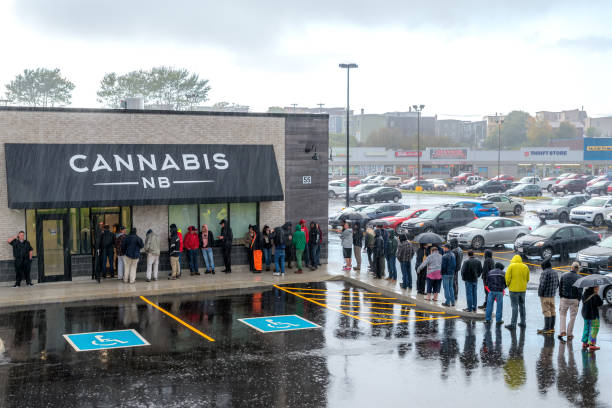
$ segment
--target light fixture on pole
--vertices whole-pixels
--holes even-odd
[[[421,112],[424,108],[426,106],[422,104],[420,105],[414,105],[412,106],[413,110],[417,112],[417,184],[415,185],[419,186],[420,185],[421,177],[420,158],[421,154],[420,149],[420,118]]]
[[[349,168],[350,161],[349,159],[350,155],[349,122],[350,102],[349,96],[350,82],[350,69],[358,68],[358,65],[355,63],[341,63],[339,67],[347,70],[347,97],[346,120],[346,184],[346,207],[349,207],[349,185],[350,167]]]

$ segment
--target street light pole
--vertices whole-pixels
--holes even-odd
[[[498,117],[497,112],[496,114],[496,122],[498,125],[498,167],[497,178],[499,181],[500,177],[500,165],[501,145],[501,126],[503,122],[503,120],[501,117],[501,112]]]
[[[349,168],[350,162],[350,149],[349,126],[350,98],[349,99],[350,80],[350,69],[359,67],[356,63],[349,63],[345,64],[339,64],[339,67],[347,70],[347,97],[346,120],[346,207],[349,207],[350,203],[349,196],[349,181],[350,172]]]
[[[421,111],[424,109],[425,105],[420,104],[422,105],[413,105],[412,107],[417,113],[417,186],[421,185],[420,184],[420,176],[421,172],[420,163],[420,155],[421,157],[420,150],[420,119]]]

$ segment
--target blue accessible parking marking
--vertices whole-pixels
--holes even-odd
[[[297,315],[281,315],[277,316],[237,319],[241,322],[263,333],[277,332],[317,328],[322,327]]]
[[[142,346],[147,346],[151,344],[136,331],[132,329],[124,330],[84,333],[72,334],[64,334],[63,336],[76,351],[85,351]]]

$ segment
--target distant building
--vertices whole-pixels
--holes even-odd
[[[313,108],[293,106],[288,107],[283,107],[283,112],[288,113],[315,114],[329,114],[329,133],[335,133],[337,134],[346,133],[346,108],[342,107],[336,107],[328,108],[324,106]],[[356,134],[353,123],[354,123],[353,111],[349,110],[349,132],[352,136]]]
[[[355,135],[358,142],[363,143],[367,141],[370,136],[382,128],[386,127],[386,120],[385,115],[381,114],[365,114],[363,109],[361,109],[361,114],[354,117],[355,129]],[[331,117],[330,122],[331,124]]]
[[[486,121],[478,121],[474,122],[451,119],[436,120],[436,135],[442,137],[446,137],[459,144],[467,145],[473,148],[480,148],[485,140],[487,132],[487,126]]]
[[[420,135],[424,137],[435,136],[436,132],[436,122],[437,118],[434,116],[421,116],[419,125],[416,112],[389,112],[384,115],[386,119],[386,127],[391,128],[399,128],[405,136],[409,136],[416,135],[420,128]]]
[[[570,110],[557,112],[544,111],[536,112],[536,119],[545,121],[553,128],[558,128],[562,122],[567,122],[578,128],[580,134],[583,134],[587,126],[588,118],[586,111],[579,109]]]
[[[612,116],[607,116],[609,117],[591,118],[588,119],[587,128],[592,127],[598,130],[600,134],[599,136],[604,137],[612,137]]]
[[[583,151],[584,145],[584,140],[583,136],[578,138],[566,139],[553,139],[549,140],[548,145],[551,147],[566,147],[574,151],[578,150],[579,151]]]

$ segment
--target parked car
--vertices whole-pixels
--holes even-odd
[[[508,196],[504,194],[498,193],[485,195],[483,198],[488,201],[492,202],[494,206],[496,206],[498,210],[500,215],[503,215],[509,213],[513,214],[517,216],[521,214],[524,209],[525,201],[521,199],[513,197]]]
[[[492,178],[491,179],[491,180],[504,181],[514,181],[514,177],[509,175],[501,174]]]
[[[365,227],[370,218],[366,213],[355,211],[348,211],[340,213],[333,217],[329,219],[329,224],[331,228],[336,229],[342,226],[342,224],[346,221],[351,225],[356,222],[359,222],[360,226]]]
[[[343,181],[333,181],[328,183],[328,197],[331,198],[335,198],[337,197],[346,195],[346,183]]]
[[[595,177],[587,182],[587,187],[592,185],[600,181],[606,180],[608,179],[608,175],[601,175],[596,177]]]
[[[361,183],[367,183],[374,179],[374,178],[378,176],[376,175],[369,175],[365,177],[366,178],[361,179]]]
[[[539,186],[542,190],[547,188],[548,184],[548,183],[543,180],[539,177],[535,176],[527,176],[529,177],[524,177],[519,180],[518,182],[522,184],[534,184]]]
[[[411,177],[403,180],[403,184],[406,184],[410,182],[415,181],[417,180],[417,176],[413,176]],[[424,180],[425,178],[422,176],[420,176],[420,180]]]
[[[471,209],[478,218],[483,217],[495,216],[499,216],[499,212],[492,202],[488,201],[468,200],[456,202],[451,206],[454,208],[466,208]]]
[[[485,180],[487,181],[482,181],[474,185],[467,188],[465,192],[472,193],[492,193],[505,191],[505,188],[501,181],[493,180]]]
[[[401,178],[397,176],[387,176],[382,182],[382,186],[398,187],[402,182]]]
[[[612,212],[612,196],[605,196],[588,199],[584,204],[574,208],[570,212],[569,221],[575,223],[589,223],[596,227],[602,226]]]
[[[608,284],[609,285],[603,285],[599,287],[599,296],[609,304],[612,304],[612,285]],[[609,275],[611,274],[606,274]]]
[[[418,184],[419,185],[420,185],[424,191],[429,191],[434,190],[434,184],[431,182],[427,180],[422,180],[418,183],[416,180],[405,184],[400,185],[399,187],[400,189],[411,190],[415,190]]]
[[[448,187],[444,180],[440,179],[429,179],[428,181],[432,183],[433,185],[433,190],[438,191],[444,191],[448,190]]]
[[[546,185],[545,189],[550,192],[551,190],[553,185],[554,185],[558,182],[558,178],[556,177],[546,177],[542,179],[546,184]]]
[[[467,178],[474,175],[472,172],[463,172],[458,175],[452,178],[456,181],[457,184],[465,184],[467,180]]]
[[[383,228],[392,229],[399,233],[400,232],[401,223],[409,219],[418,217],[428,209],[422,209],[416,210],[410,209],[406,209],[401,211],[393,216],[385,217],[372,221],[368,224],[374,227],[381,225]]]
[[[586,187],[586,193],[590,195],[594,195],[594,194],[602,196],[607,195],[608,191],[608,187],[612,184],[612,181],[605,179]]]
[[[370,220],[373,220],[396,215],[396,214],[410,207],[408,205],[393,203],[381,203],[370,205],[360,211],[368,216]]]
[[[470,247],[474,249],[479,249],[490,246],[509,244],[514,243],[516,239],[531,232],[531,228],[511,219],[499,217],[489,217],[474,220],[464,226],[452,229],[448,234],[447,239],[449,241],[455,237],[458,241],[460,246]]]
[[[533,197],[542,196],[542,192],[540,187],[535,184],[520,184],[506,191],[507,195],[516,196]]]
[[[556,254],[560,254],[563,248],[568,253],[574,253],[597,243],[601,240],[601,236],[590,230],[582,226],[567,224],[548,224],[539,227],[531,233],[517,239],[514,246],[516,252],[524,256],[538,256],[545,260],[550,259]]]
[[[386,176],[382,175],[379,175],[370,180],[370,183],[374,184],[378,184],[380,185]]]
[[[562,180],[551,188],[551,191],[556,194],[562,192],[566,194],[570,192],[575,193],[579,192],[584,193],[586,192],[586,181],[579,179],[572,179],[568,178],[563,180]]]
[[[469,186],[474,185],[482,181],[484,181],[487,179],[485,178],[480,176],[476,176],[469,176],[466,180],[465,184]]]
[[[444,236],[452,229],[466,224],[477,218],[473,212],[469,209],[463,208],[435,208],[425,212],[418,217],[407,220],[402,223],[399,231],[406,234],[411,238],[423,232],[433,232]]]
[[[591,198],[587,195],[572,195],[553,199],[548,205],[538,208],[537,214],[540,219],[547,220],[551,220],[558,219],[560,223],[567,223],[569,220],[569,215],[571,210],[576,207],[583,204]]]
[[[397,203],[402,197],[401,191],[395,188],[389,187],[379,187],[369,191],[359,194],[358,198],[359,202],[364,203],[371,203],[380,202],[393,201]]]
[[[577,253],[576,261],[579,262],[581,269],[586,269],[591,273],[607,273],[612,272],[612,237],[608,237],[597,244],[584,249]]]
[[[358,195],[362,193],[367,192],[380,187],[378,184],[365,184],[363,183],[355,187],[349,189],[349,200],[352,201],[358,201]]]

